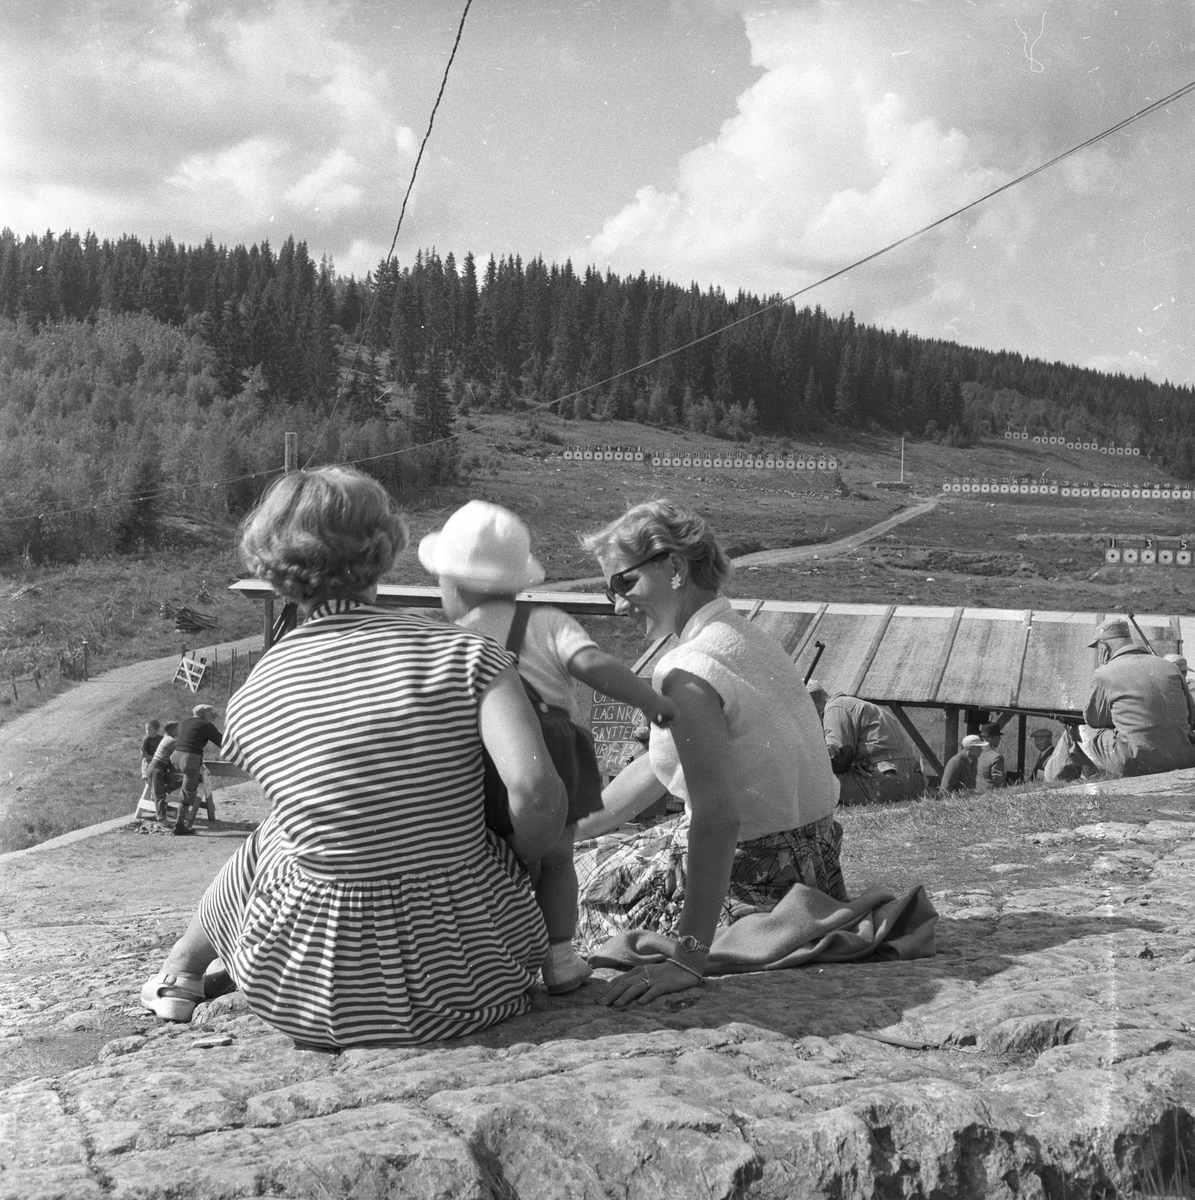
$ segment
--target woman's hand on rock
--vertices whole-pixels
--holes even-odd
[[[608,1006],[625,1007],[631,1004],[646,1004],[668,993],[684,991],[701,985],[702,979],[690,971],[671,962],[663,962],[637,967],[613,980],[601,998],[601,1003]]]

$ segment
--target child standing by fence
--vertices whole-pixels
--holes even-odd
[[[549,933],[549,953],[541,969],[549,992],[558,994],[578,988],[592,972],[572,947],[577,917],[577,876],[572,862],[576,821],[601,808],[601,780],[589,732],[573,725],[574,735],[560,732],[560,723],[570,722],[572,683],[574,678],[603,694],[641,709],[654,724],[667,725],[676,713],[673,703],[596,645],[579,623],[559,609],[539,605],[525,610],[515,604],[515,594],[544,580],[544,571],[530,551],[530,532],[512,512],[482,501],[471,501],[452,515],[440,532],[427,535],[420,544],[419,557],[426,570],[438,576],[445,614],[458,625],[484,634],[516,653],[518,674],[543,703],[536,706],[553,759],[569,794],[568,817],[560,840],[540,862],[536,896]],[[501,816],[487,795],[487,823],[501,834]]]

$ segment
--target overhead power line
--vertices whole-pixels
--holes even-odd
[[[401,205],[391,245],[384,261],[387,266],[393,257],[409,200],[414,186],[425,149],[431,134],[437,112],[444,94],[449,75],[459,47],[472,0],[466,0],[462,11],[453,45],[444,69],[440,84]],[[346,384],[342,382],[325,419],[325,431],[327,428],[344,392]],[[375,288],[363,327],[365,333],[369,330],[377,300],[378,292]],[[349,366],[350,377],[355,369],[362,339],[358,337],[354,354]]]

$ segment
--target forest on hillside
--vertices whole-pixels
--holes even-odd
[[[453,474],[452,423],[464,410],[548,407],[574,420],[630,419],[736,439],[875,428],[960,445],[1005,428],[1136,446],[1183,478],[1195,478],[1195,408],[1191,389],[884,330],[768,297],[683,286],[644,274],[627,278],[511,256],[484,262],[421,250],[407,265],[385,260],[362,280],[338,275],[327,260],[313,261],[304,242],[228,247],[62,233],[20,237],[5,227],[0,244],[0,556],[73,557],[83,549],[123,549],[153,541],[166,493],[199,515],[237,516],[250,506],[276,468],[282,430],[299,430],[314,462],[363,459],[395,489],[411,491]]]

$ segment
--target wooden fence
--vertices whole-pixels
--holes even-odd
[[[221,660],[218,647],[189,650],[184,644],[175,682],[181,682],[194,693],[206,689],[212,691],[214,700],[222,692],[226,699],[231,698],[238,685],[246,679],[255,662],[260,660],[263,651],[238,651],[234,646]],[[203,663],[202,670],[198,669],[198,663]]]

